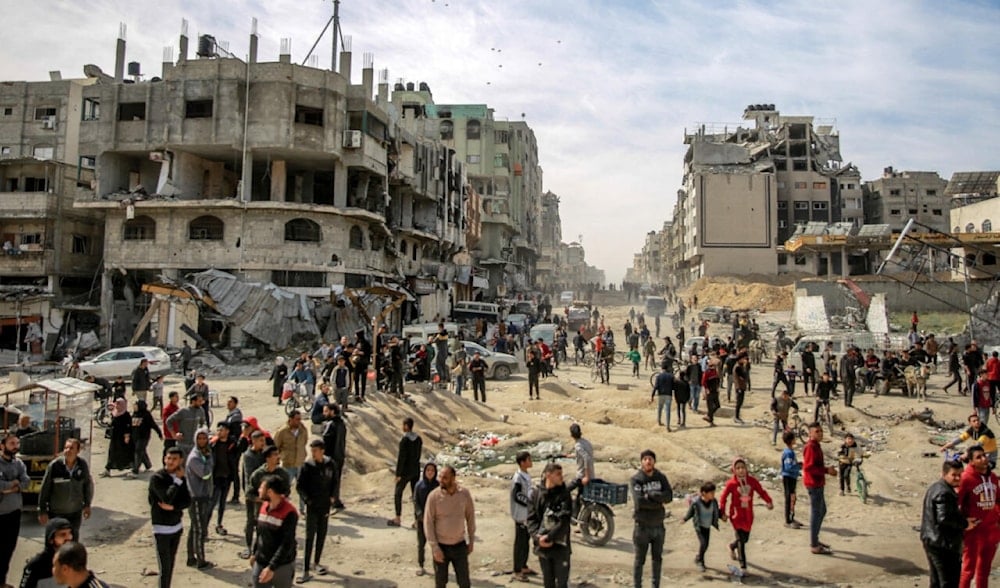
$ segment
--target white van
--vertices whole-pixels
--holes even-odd
[[[549,323],[543,323],[533,326],[530,330],[529,336],[532,341],[540,339],[544,341],[546,345],[552,346],[556,329],[556,325]]]
[[[460,301],[455,304],[452,313],[452,317],[455,321],[462,322],[468,322],[480,319],[484,319],[492,323],[497,323],[502,317],[501,308],[498,304],[470,301]]]
[[[402,330],[402,338],[409,340],[410,344],[421,343],[426,343],[431,335],[437,333],[439,329],[438,323],[421,323],[404,326]],[[445,322],[444,326],[450,337],[456,336],[459,330],[458,324],[453,322]]]

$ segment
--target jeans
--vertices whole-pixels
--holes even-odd
[[[810,499],[810,520],[809,524],[810,532],[810,546],[814,548],[819,546],[819,535],[827,510],[825,500],[824,487],[817,487],[813,488],[806,488]]]
[[[456,375],[454,378],[455,388],[454,386],[454,391],[456,395],[461,396],[464,389],[465,381],[465,375]]]
[[[682,426],[686,426],[686,412],[687,404],[683,402],[677,402],[676,404],[678,425],[684,427]]]
[[[355,366],[353,385],[354,389],[354,395],[359,398],[364,399],[367,385],[368,364],[359,364]]]
[[[983,425],[988,424],[990,412],[990,408],[986,407],[976,407],[975,411]]]
[[[19,509],[0,516],[0,585],[5,584],[10,565],[10,561],[13,555],[18,540],[21,524],[21,517],[22,511]]]
[[[796,494],[797,478],[783,475],[782,480],[785,501],[784,502],[784,512],[786,525],[794,522],[794,511],[796,499]]]
[[[544,588],[568,588],[568,582],[570,571],[570,552],[567,546],[555,545],[546,549],[539,556],[539,563],[543,579],[543,584]]]
[[[259,580],[260,573],[267,565],[256,560],[252,568],[252,584],[253,588],[290,588],[293,586],[294,568],[294,563],[290,563],[284,564],[272,569],[274,575],[270,583],[261,583]]]
[[[713,392],[710,390],[707,395],[706,401],[707,403],[707,416],[710,423],[714,422],[714,416],[716,412],[720,407],[719,395],[717,391]]]
[[[213,494],[211,499],[210,514],[212,509],[217,506],[217,526],[222,526],[228,492],[231,480],[227,477],[213,477]]]
[[[188,561],[205,562],[205,544],[211,513],[211,499],[206,497],[191,498],[189,510],[190,522],[190,529],[187,540],[187,555]]]
[[[845,491],[850,492],[850,478],[853,467],[852,463],[841,463],[839,466],[839,483],[841,492]]]
[[[528,378],[529,386],[529,398],[531,398],[533,394],[535,395],[539,395],[539,374],[529,372]]]
[[[959,584],[959,578],[961,573],[962,559],[961,552],[957,552],[930,546],[925,543],[924,548],[929,564],[930,588],[957,588]]]
[[[699,525],[696,528],[696,533],[699,543],[699,549],[695,561],[704,565],[704,557],[709,546],[711,530],[711,527],[703,527]]]
[[[803,371],[802,380],[804,394],[808,395],[810,392],[815,390],[816,385],[816,381],[815,372],[807,369]]]
[[[513,570],[515,574],[520,572],[529,566],[527,565],[530,549],[530,536],[527,527],[522,523],[515,523],[515,537],[513,555],[514,565]]]
[[[641,588],[642,584],[643,569],[646,561],[647,550],[651,551],[652,565],[652,588],[659,588],[662,565],[662,556],[665,538],[665,531],[663,526],[646,526],[638,525],[634,528],[633,537],[633,542],[635,549],[635,554],[633,568],[633,580],[635,588]]]
[[[402,512],[402,500],[404,489],[408,484],[410,487],[412,497],[418,477],[409,478],[405,477],[400,477],[399,481],[397,481],[395,485],[394,500],[395,511],[396,517],[400,517]]]
[[[449,572],[449,563],[454,569],[457,583],[460,588],[470,588],[471,585],[468,558],[468,550],[466,541],[453,545],[448,545],[438,544],[439,549],[444,553],[444,563],[439,563],[434,560],[435,582],[435,588],[445,588],[447,584]]]
[[[336,401],[340,408],[342,413],[348,409],[349,402],[350,396],[350,388],[341,388],[337,387],[339,388],[335,388],[334,395]]]
[[[787,426],[787,421],[776,417],[774,419],[772,441],[772,445],[776,444],[777,437]]]
[[[317,566],[321,557],[328,529],[328,521],[329,511],[312,506],[306,511],[305,550],[303,564],[304,574],[307,574],[310,566],[310,559],[313,554],[313,548],[315,544],[315,558],[312,560]]]
[[[297,467],[283,467],[283,468],[289,476],[293,484],[297,481],[298,475],[300,468],[296,466]],[[304,503],[300,494],[299,505],[299,514],[305,512]]]
[[[472,384],[474,395],[477,395],[480,391],[485,399],[485,376],[472,376]],[[537,384],[537,376],[536,378],[536,386]]]
[[[691,407],[696,413],[698,410],[700,399],[700,384],[694,383],[689,384],[690,389],[691,403]]]
[[[745,396],[745,390],[737,388],[736,393],[735,416],[734,414],[735,419],[740,419],[740,414],[742,406],[744,402]]]
[[[132,469],[132,474],[138,474],[140,466],[145,466],[147,471],[152,469],[152,464],[147,452],[147,448],[150,440],[149,436],[145,438],[137,437],[134,440],[134,453]]]
[[[661,415],[664,411],[666,414],[666,425],[669,429],[671,417],[671,406],[672,398],[670,394],[659,394],[657,397],[657,419],[658,425],[662,425]]]
[[[784,383],[785,386],[789,391],[790,396],[792,390],[789,384],[789,382],[784,372],[776,372],[775,374],[771,392],[772,400],[775,396],[775,392],[777,388],[778,383]]]
[[[741,569],[745,570],[747,566],[746,553],[746,545],[749,540],[750,531],[738,529],[735,529],[735,541],[729,544],[730,550],[736,550]]]

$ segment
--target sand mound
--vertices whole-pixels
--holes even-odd
[[[689,287],[683,294],[686,299],[697,295],[700,308],[710,305],[729,306],[738,310],[749,309],[792,310],[794,305],[794,288],[793,284],[779,285],[790,280],[785,276],[750,276],[755,280],[749,281],[735,277],[721,277],[701,278]],[[765,279],[769,281],[760,281],[755,278]]]

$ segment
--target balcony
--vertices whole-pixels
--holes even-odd
[[[45,192],[0,192],[0,217],[5,219],[18,218],[40,218],[55,214],[57,206],[58,195]]]
[[[54,273],[54,252],[49,249],[41,249],[39,245],[37,249],[24,249],[24,247],[34,247],[25,245],[17,254],[4,254],[0,251],[0,275],[10,276],[23,275],[45,275]]]
[[[343,148],[343,162],[348,167],[358,167],[366,169],[383,176],[387,173],[387,150],[379,141],[367,135],[363,134],[360,148]]]

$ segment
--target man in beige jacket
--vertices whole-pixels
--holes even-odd
[[[309,431],[302,421],[302,414],[298,409],[291,413],[286,423],[274,435],[275,446],[279,450],[282,466],[292,481],[297,479],[299,470],[306,458],[306,450],[309,439]],[[305,513],[304,504],[300,499],[300,513]]]

